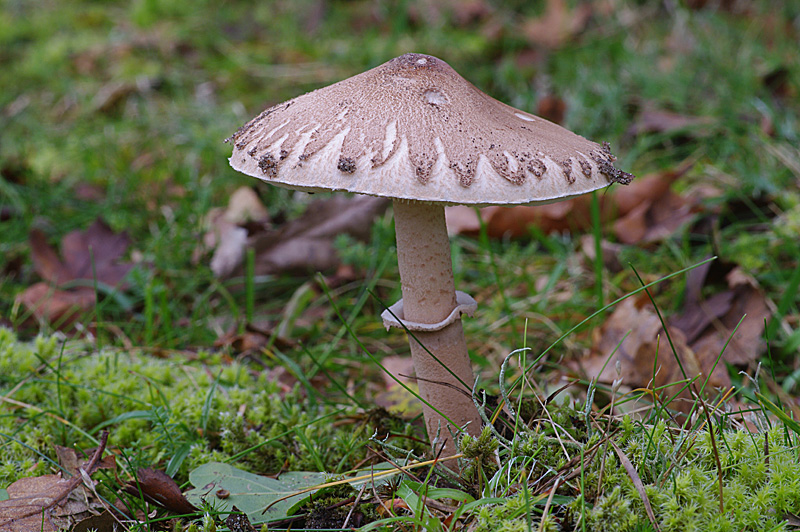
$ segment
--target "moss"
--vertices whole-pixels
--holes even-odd
[[[121,449],[130,467],[165,465],[185,445],[189,453],[177,473],[180,481],[191,469],[211,460],[225,460],[244,452],[236,465],[261,474],[284,469],[317,470],[314,453],[326,464],[341,464],[345,469],[364,455],[365,443],[375,429],[369,422],[339,427],[330,422],[331,407],[309,404],[299,388],[283,394],[277,384],[237,362],[224,364],[218,354],[200,353],[204,364],[178,359],[166,360],[139,353],[108,350],[94,353],[89,345],[79,342],[65,342],[56,336],[38,337],[30,342],[19,342],[11,331],[0,327],[0,393],[4,395],[13,389],[10,399],[31,406],[6,409],[0,420],[0,485],[6,485],[22,476],[43,474],[53,467],[41,457],[54,458],[52,444],[92,447],[81,431],[96,433],[101,424],[112,433],[108,445]],[[313,449],[313,454],[295,433],[301,431]],[[205,364],[216,364],[217,387],[213,376]]]
[[[637,425],[625,418],[612,425],[615,442],[631,462],[640,478],[661,530],[665,532],[706,531],[755,531],[785,529],[781,516],[800,512],[800,468],[794,443],[781,429],[753,434],[732,430],[716,433],[716,451],[722,466],[724,513],[719,512],[718,469],[710,434],[706,431],[676,431],[661,420],[653,425]],[[475,514],[479,531],[492,532],[525,528],[528,519],[539,522],[541,505],[528,510],[518,490],[520,478],[539,479],[540,487],[533,497],[547,497],[551,479],[573,474],[571,483],[562,483],[556,494],[567,500],[555,499],[549,511],[562,530],[593,530],[636,531],[652,529],[641,497],[612,447],[589,437],[582,443],[570,443],[542,432],[528,430],[517,433],[510,449],[500,449],[501,465],[491,484],[495,490],[514,494],[503,504],[480,509]],[[575,419],[558,406],[547,405],[563,420]],[[565,468],[565,449],[572,459],[580,458],[582,448],[585,459]],[[769,450],[769,461],[763,453],[767,446]]]
[[[611,530],[618,532],[628,532],[634,530],[639,522],[639,518],[632,512],[631,501],[623,496],[621,488],[617,486],[609,493],[599,498],[594,507],[588,512],[587,520],[590,530],[600,532]]]
[[[463,454],[467,464],[461,472],[461,475],[467,485],[471,485],[482,486],[487,479],[492,477],[497,472],[498,468],[495,452],[499,446],[499,442],[493,437],[490,429],[487,426],[477,438],[467,435],[463,437],[459,445],[459,451]]]

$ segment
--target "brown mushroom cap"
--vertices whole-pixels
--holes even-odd
[[[443,204],[499,205],[550,202],[605,187],[612,182],[629,183],[631,176],[613,167],[614,158],[607,145],[598,145],[557,125],[497,101],[473,86],[442,60],[423,54],[405,54],[373,69],[267,109],[231,136],[235,146],[229,163],[237,170],[271,183],[307,191],[340,190],[378,196]]]

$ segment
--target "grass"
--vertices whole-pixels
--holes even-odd
[[[57,2],[7,0],[0,10],[0,394],[10,401],[0,407],[0,485],[57,469],[53,444],[91,448],[103,428],[109,430],[123,481],[147,465],[165,469],[183,484],[194,467],[215,459],[263,474],[289,469],[345,473],[371,454],[373,432],[394,434],[391,445],[424,454],[420,425],[368,409],[385,387],[378,366],[365,362],[364,349],[377,358],[409,352],[403,334],[384,332],[377,315],[400,295],[390,214],[376,221],[369,242],[337,239],[341,258],[358,272],[358,279],[324,291],[313,277],[254,276],[220,282],[208,268],[210,254],[199,249],[206,214],[242,185],[256,186],[273,219],[293,219],[304,211],[308,199],[254,182],[228,168],[226,136],[266,106],[359,72],[410,50],[442,57],[477,86],[501,100],[530,111],[548,94],[566,102],[565,126],[589,138],[611,142],[621,167],[640,175],[676,168],[688,158],[696,162],[676,188],[686,194],[711,185],[721,191],[705,201],[697,222],[654,244],[620,247],[621,271],[603,270],[582,255],[579,234],[539,234],[513,241],[458,236],[452,239],[456,284],[480,301],[478,316],[463,323],[475,367],[490,396],[500,395],[499,369],[510,352],[525,346],[527,364],[537,363],[508,398],[520,415],[505,421],[517,429],[463,445],[474,455],[470,481],[454,487],[433,476],[398,483],[398,497],[417,512],[392,522],[397,529],[449,527],[436,490],[420,497],[424,487],[459,490],[441,496],[479,530],[653,530],[640,490],[648,497],[661,530],[783,530],[783,512],[800,512],[796,425],[786,412],[795,412],[800,342],[800,104],[800,60],[797,55],[800,9],[792,2],[752,2],[746,14],[714,6],[692,10],[683,3],[614,2],[609,12],[596,5],[589,25],[554,49],[541,48],[524,38],[520,22],[545,10],[522,2],[491,3],[488,14],[464,18],[456,11],[429,12],[426,2],[267,2],[254,6],[199,1]],[[748,366],[727,368],[737,391],[723,403],[714,390],[690,403],[697,415],[682,417],[666,408],[635,411],[657,391],[623,393],[582,380],[545,405],[536,404],[560,388],[572,362],[583,357],[606,313],[577,326],[606,305],[642,287],[630,264],[647,284],[713,257],[717,264],[743,267],[772,303],[767,332],[770,352]],[[136,264],[125,292],[102,293],[99,306],[83,323],[97,322],[96,335],[63,335],[27,316],[14,298],[38,280],[27,241],[31,228],[40,228],[54,245],[71,230],[84,229],[98,217],[131,236],[130,260]],[[227,330],[243,331],[247,322],[285,331],[295,347],[286,347],[273,333],[265,349],[249,354],[215,342]],[[641,111],[650,107],[705,119],[701,125],[631,134]],[[651,287],[652,299],[665,317],[684,309],[687,277],[681,273]],[[107,474],[98,489],[115,499],[119,480]],[[591,231],[594,251],[611,232],[595,223]],[[632,462],[640,482],[625,471],[622,455]],[[726,511],[719,513],[719,480]]]

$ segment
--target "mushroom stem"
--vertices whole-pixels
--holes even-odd
[[[393,200],[398,260],[403,296],[403,319],[410,322],[434,324],[445,320],[457,306],[449,240],[447,233],[443,206],[398,200]],[[421,396],[424,400],[423,411],[429,437],[433,439],[439,433],[440,441],[445,442],[445,452],[455,450],[449,432],[457,433],[467,422],[467,433],[479,435],[481,422],[471,396],[474,378],[460,319],[456,319],[453,323],[433,332],[412,332],[417,341],[409,337],[413,362]],[[437,410],[446,415],[456,426],[452,426]]]

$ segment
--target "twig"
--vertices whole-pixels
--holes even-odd
[[[9,527],[13,528],[13,522],[32,516],[38,513],[42,513],[56,506],[66,498],[68,497],[70,493],[80,485],[84,480],[82,474],[85,471],[88,476],[95,470],[102,454],[105,449],[109,435],[108,431],[103,431],[99,444],[87,465],[83,468],[78,469],[81,474],[76,475],[72,477],[49,503],[38,508],[33,509],[28,512],[11,519],[3,524],[3,528]]]

